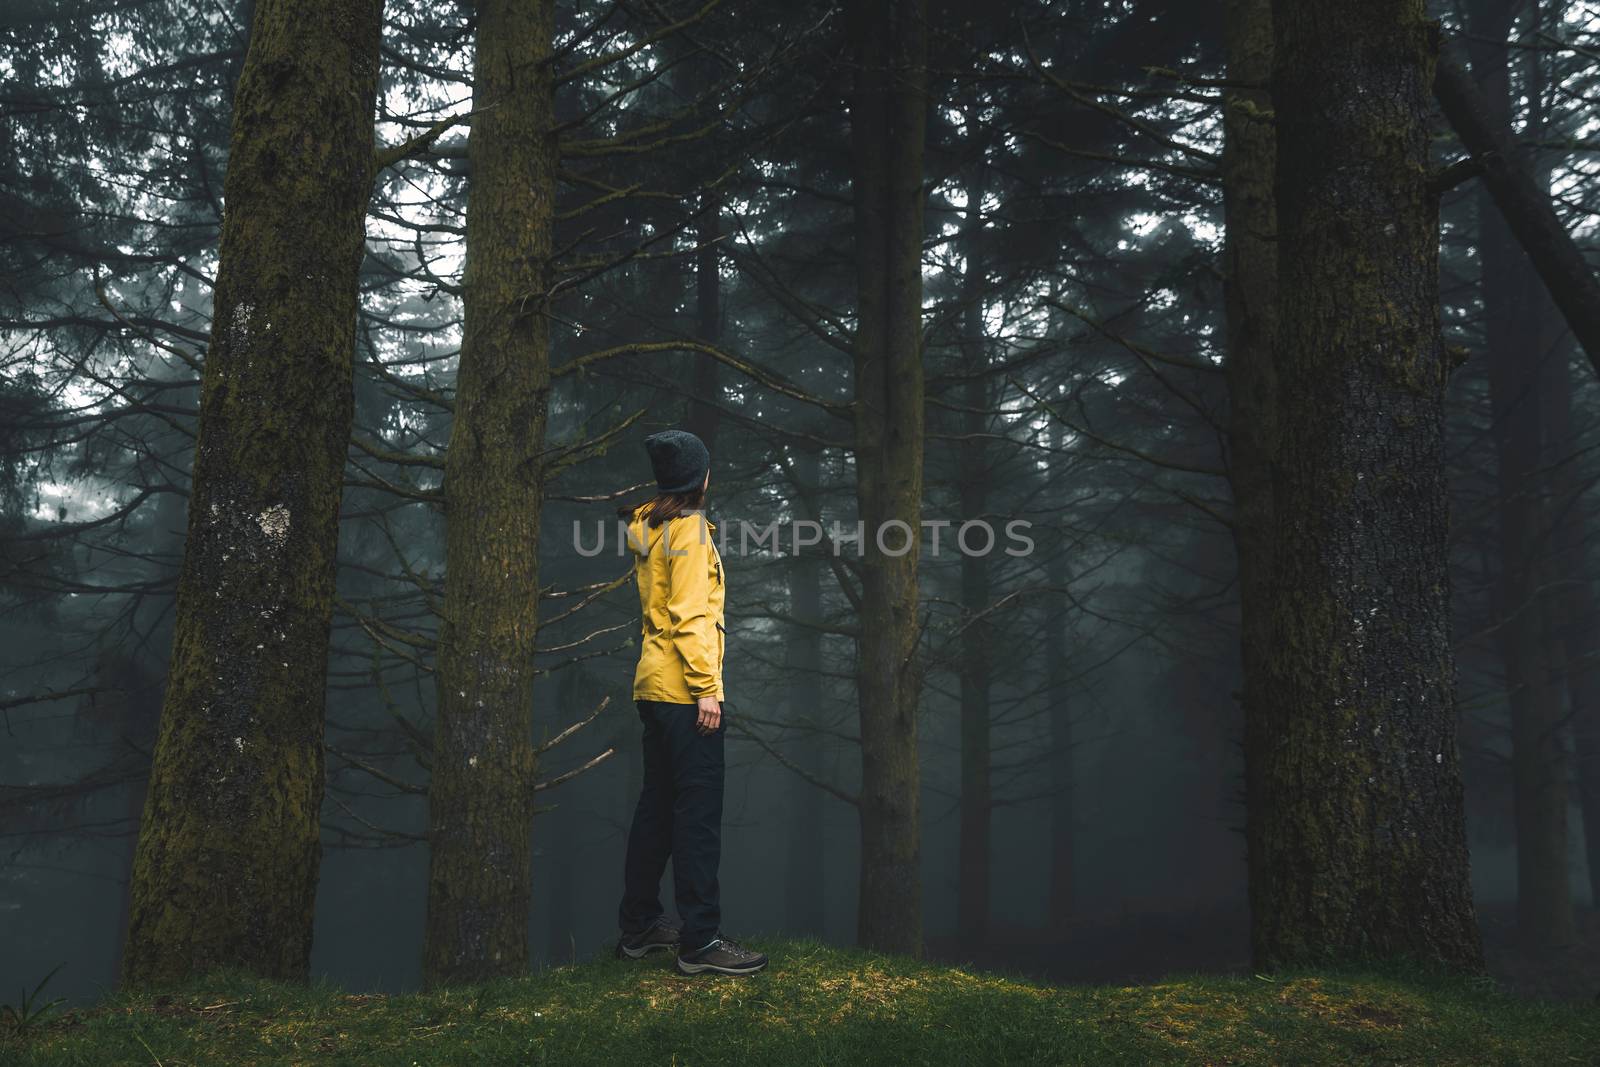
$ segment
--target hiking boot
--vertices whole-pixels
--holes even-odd
[[[700,949],[686,952],[680,947],[676,962],[677,969],[683,974],[695,974],[709,971],[732,975],[746,975],[755,973],[767,965],[769,959],[766,955],[744,948],[728,938],[719,936]]]
[[[678,947],[681,924],[660,915],[646,930],[635,934],[623,934],[617,943],[616,952],[617,957],[638,959],[657,949],[673,949]]]

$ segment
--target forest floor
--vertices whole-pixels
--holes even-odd
[[[408,995],[350,994],[326,985],[294,986],[222,977],[162,994],[116,995],[97,1006],[0,1033],[0,1064],[10,1067],[137,1064],[146,1067],[205,1065],[373,1064],[426,1067],[477,1064],[982,1064],[1287,1064],[1550,1065],[1600,1063],[1600,1009],[1507,996],[1492,983],[1397,972],[1175,977],[1146,985],[1051,987],[1016,978],[801,941],[750,939],[773,958],[769,970],[752,978],[680,977],[664,952],[639,962],[602,958],[475,987]]]
[[[1022,975],[1037,981],[1056,985],[1145,983],[1173,973],[1249,974],[1249,912],[1242,906],[1221,904],[1189,912],[1170,909],[1145,913],[1085,915],[1056,933],[997,923],[979,946],[967,946],[954,939],[929,939],[929,957],[941,961]],[[1495,902],[1477,907],[1489,975],[1507,992],[1539,999],[1568,1000],[1600,1004],[1600,910],[1582,906],[1575,910],[1579,938],[1572,946],[1558,951],[1529,949],[1517,932],[1514,905]]]

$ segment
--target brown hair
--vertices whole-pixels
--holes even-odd
[[[693,491],[685,493],[658,493],[648,500],[619,506],[617,512],[618,518],[628,522],[640,508],[648,508],[646,516],[651,527],[659,526],[664,522],[686,512],[701,510],[705,507],[705,490],[697,486]]]

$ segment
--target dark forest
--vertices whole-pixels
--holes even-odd
[[[0,9],[0,1031],[0,1063],[516,1063],[551,1062],[1590,1063],[1600,1035],[1600,537],[1600,185],[1600,6],[1588,0],[844,0],[7,0]],[[675,427],[704,441],[725,597],[722,929],[771,957],[762,975],[683,977],[657,960],[614,959],[625,846],[648,769],[632,692],[642,606],[617,509],[656,492],[644,437]]]

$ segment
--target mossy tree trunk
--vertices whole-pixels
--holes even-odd
[[[1567,769],[1562,737],[1565,713],[1562,689],[1553,675],[1545,641],[1542,557],[1546,554],[1546,533],[1542,502],[1541,429],[1538,382],[1544,354],[1539,347],[1545,297],[1541,283],[1484,185],[1477,189],[1478,242],[1492,416],[1491,431],[1497,453],[1499,568],[1493,599],[1496,640],[1502,657],[1511,719],[1513,803],[1516,832],[1519,930],[1530,943],[1548,947],[1569,945],[1576,936],[1567,861]],[[1472,11],[1472,72],[1491,111],[1485,118],[1509,129],[1512,111],[1507,45],[1515,12],[1509,0],[1479,0]]]
[[[1224,32],[1228,78],[1239,85],[1226,91],[1224,107],[1225,140],[1222,161],[1225,228],[1224,281],[1227,350],[1225,367],[1230,406],[1227,428],[1227,470],[1233,500],[1232,531],[1239,580],[1241,704],[1246,723],[1268,712],[1260,708],[1266,657],[1272,646],[1270,583],[1275,536],[1272,507],[1271,460],[1276,423],[1276,383],[1272,347],[1276,324],[1277,279],[1276,210],[1274,191],[1275,137],[1271,110],[1272,0],[1229,0],[1225,7]],[[1256,797],[1261,784],[1246,770],[1246,807],[1266,802]]]
[[[130,985],[161,984],[228,965],[278,979],[303,979],[307,975],[319,859],[319,818],[323,789],[323,715],[340,499],[353,402],[352,371],[360,264],[373,161],[373,113],[379,66],[382,0],[258,0],[234,102],[212,335],[202,379],[200,420],[168,678],[133,872],[123,979]]]
[[[1450,630],[1442,397],[1448,369],[1440,343],[1437,304],[1437,202],[1429,184],[1427,113],[1438,27],[1424,18],[1423,0],[1278,0],[1273,7],[1273,81],[1277,142],[1277,423],[1283,427],[1271,459],[1275,546],[1268,594],[1272,643],[1246,732],[1250,801],[1247,823],[1253,952],[1261,967],[1372,956],[1421,958],[1467,969],[1482,967],[1468,878]]]
[[[531,869],[532,789],[537,762],[531,740],[533,657],[537,621],[539,520],[542,496],[541,463],[550,379],[545,297],[551,242],[555,163],[550,55],[553,29],[553,0],[486,0],[478,5],[468,189],[463,336],[443,486],[446,504],[446,586],[437,653],[438,696],[429,795],[429,867],[423,980],[430,985],[477,981],[526,971]]]
[[[217,968],[241,968],[281,980],[306,978],[320,845],[323,703],[342,479],[350,429],[357,287],[371,174],[382,0],[258,0],[234,107],[211,341],[206,360],[170,669],[134,865],[122,980],[131,985],[163,984]]]
[[[862,599],[857,674],[862,757],[860,873],[858,939],[866,947],[913,954],[923,951],[920,864],[920,770],[917,744],[919,601],[917,581],[924,452],[922,282],[923,200],[922,165],[925,136],[927,28],[926,0],[854,0],[850,9],[856,71],[851,107],[852,172],[857,264],[857,322],[853,348],[856,485],[859,520],[863,522]]]

